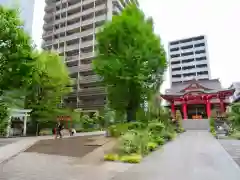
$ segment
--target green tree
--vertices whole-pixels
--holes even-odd
[[[166,67],[166,55],[160,39],[153,31],[153,26],[152,19],[146,18],[144,14],[134,3],[125,8],[125,10],[118,16],[114,16],[111,22],[106,23],[103,29],[97,34],[98,48],[98,57],[93,62],[94,71],[103,78],[103,82],[107,85],[108,99],[110,107],[111,108],[118,111],[123,111],[127,113],[127,120],[131,121],[136,119],[136,112],[140,105],[149,99],[152,90],[156,88],[162,79],[162,76]]]
[[[56,117],[59,115],[64,115],[68,114],[69,110],[59,108],[58,105],[60,105],[63,96],[71,92],[71,80],[68,73],[67,68],[60,57],[56,54],[51,52],[40,52],[42,53],[35,52],[36,60],[34,65],[34,69],[33,74],[30,85],[28,86],[27,91],[28,93],[25,100],[25,108],[32,109],[30,116],[34,124],[38,123],[42,125],[46,124],[49,122],[51,123],[56,122]]]
[[[17,9],[11,9],[0,5],[0,25],[1,29],[0,34],[0,134],[4,135],[6,130],[8,118],[8,108],[17,107],[24,105],[23,104],[20,98],[22,98],[24,95],[23,91],[21,91],[29,82],[31,76],[33,64],[32,64],[35,60],[32,55],[32,49],[30,36],[23,30],[23,23],[20,19],[19,13]]]
[[[234,127],[235,128],[239,129],[240,127],[240,103],[234,103],[232,104],[230,109],[231,109],[229,113],[228,114],[229,119],[232,124]]]
[[[2,96],[5,91],[10,91],[14,89],[20,89],[29,83],[29,77],[31,76],[32,68],[32,62],[34,62],[34,58],[32,56],[32,51],[31,40],[28,34],[24,31],[23,27],[23,23],[20,19],[18,9],[10,9],[0,5],[0,25],[1,29],[0,34],[0,68],[0,96]]]

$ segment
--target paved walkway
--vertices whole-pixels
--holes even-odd
[[[13,157],[21,152],[25,151],[27,149],[37,142],[37,141],[45,139],[51,139],[55,137],[51,136],[40,136],[38,137],[33,137],[15,138],[16,142],[0,147],[0,164],[9,159]],[[105,133],[106,132],[100,131],[98,131],[96,132],[78,133],[74,136],[78,136],[95,135],[101,135]],[[72,138],[69,136],[67,136],[63,138]],[[11,140],[14,140],[14,138],[11,138]],[[6,138],[5,140],[7,140]]]
[[[239,166],[240,168],[240,140],[219,140],[222,145],[224,148],[231,156]]]
[[[174,141],[168,144],[161,150],[155,152],[151,155],[144,159],[142,163],[133,167],[127,171],[123,173],[119,173],[113,180],[130,180],[134,179],[139,180],[205,180],[240,180],[240,169],[237,165],[233,160],[216,139],[213,138],[210,133],[206,132],[189,131],[183,134]]]
[[[0,148],[4,146],[15,142],[19,140],[16,139],[12,139],[8,138],[10,139],[0,138]]]

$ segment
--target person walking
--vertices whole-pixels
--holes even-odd
[[[56,128],[56,140],[58,137],[62,138],[62,133],[61,132],[63,128],[63,126],[59,121]]]

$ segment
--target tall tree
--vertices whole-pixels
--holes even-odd
[[[233,103],[230,107],[230,112],[228,114],[230,120],[234,127],[234,128],[239,129],[240,129],[240,104],[239,102],[237,103]]]
[[[28,94],[25,101],[25,107],[32,110],[31,114],[31,118],[33,122],[43,122],[41,123],[48,122],[54,120],[56,115],[62,115],[61,109],[57,106],[61,103],[61,99],[64,95],[68,94],[71,90],[71,80],[66,66],[63,62],[61,58],[56,54],[51,52],[42,52],[40,53],[35,53],[36,59],[37,59],[34,65],[34,70],[32,78],[30,85],[27,90]]]
[[[4,91],[9,91],[14,89],[18,89],[25,86],[27,84],[32,71],[32,62],[34,62],[34,58],[32,56],[32,51],[31,40],[28,34],[24,31],[23,27],[23,23],[20,19],[18,9],[11,9],[4,7],[0,4],[0,25],[1,29],[0,34],[0,96],[3,95]]]
[[[127,6],[123,12],[118,16],[114,16],[111,22],[106,23],[103,29],[97,34],[98,48],[98,56],[93,62],[93,66],[96,73],[102,77],[105,84],[106,84],[108,93],[108,100],[111,108],[120,111],[125,111],[127,114],[127,121],[135,120],[136,112],[140,105],[141,104],[148,99],[153,89],[159,88],[159,84],[162,80],[162,76],[166,68],[166,55],[160,39],[153,31],[153,22],[151,18],[146,18],[144,14],[135,3],[134,3]]]

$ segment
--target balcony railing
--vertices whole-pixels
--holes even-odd
[[[83,75],[80,79],[80,84],[85,84],[95,82],[101,81],[101,78],[97,75],[92,75],[90,76],[84,76],[83,78]]]
[[[96,107],[100,107],[104,106],[105,103],[104,100],[102,101],[98,101],[86,102],[82,101],[84,102],[79,102],[77,105],[78,108],[85,108]]]
[[[97,95],[104,94],[102,95],[106,94],[105,87],[93,87],[95,88],[90,88],[80,89],[78,93],[80,96],[86,96]]]
[[[78,60],[79,59],[79,55],[74,55],[76,56],[68,56],[66,59],[66,61]]]
[[[92,64],[80,64],[80,72],[82,72],[91,71],[92,69]]]

